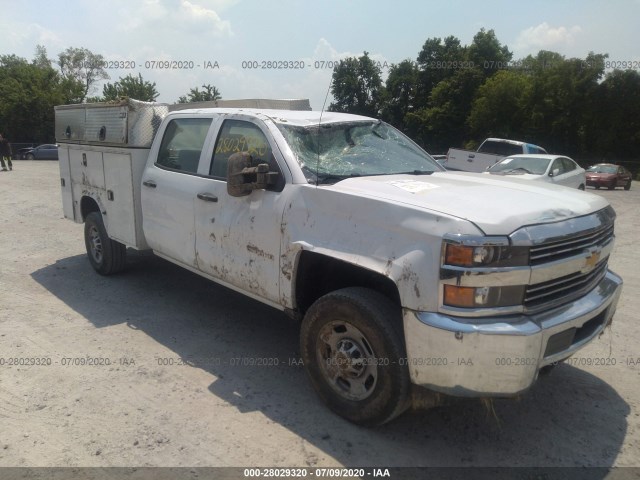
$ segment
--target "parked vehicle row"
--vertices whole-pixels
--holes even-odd
[[[498,162],[505,157],[520,154],[547,154],[546,150],[539,146],[524,142],[515,140],[496,138],[487,138],[480,146],[477,151],[450,148],[447,154],[443,164],[447,169],[452,170],[475,172],[482,172]]]
[[[632,174],[624,167],[609,163],[602,163],[590,166],[586,171],[572,159],[563,155],[549,155],[542,147],[519,141],[495,138],[487,138],[481,145],[476,152],[451,148],[446,155],[433,155],[434,159],[448,170],[472,172],[482,172],[497,175],[510,175],[527,180],[535,180],[577,188],[584,190],[587,185],[598,189],[604,187],[611,189],[619,187],[629,190],[632,184]]]

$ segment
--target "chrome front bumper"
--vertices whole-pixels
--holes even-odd
[[[505,396],[514,395],[529,388],[536,379],[540,368],[569,357],[596,337],[612,321],[622,288],[622,279],[609,270],[600,283],[586,295],[568,304],[532,315],[519,315],[504,317],[470,319],[434,313],[404,310],[404,324],[407,352],[407,363],[413,383],[437,391],[456,396]]]

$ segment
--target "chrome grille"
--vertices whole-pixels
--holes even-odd
[[[608,258],[603,260],[591,271],[587,273],[576,272],[576,273],[544,282],[527,286],[525,291],[524,304],[525,308],[529,310],[535,310],[539,307],[543,306],[547,308],[553,305],[568,302],[588,292],[596,286],[602,279],[606,275]]]
[[[573,256],[587,248],[597,246],[605,246],[614,238],[614,224],[609,224],[598,229],[572,236],[568,238],[550,242],[540,245],[531,247],[530,252],[530,265],[534,266]]]

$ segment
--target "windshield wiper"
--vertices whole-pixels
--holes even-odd
[[[430,175],[434,173],[434,171],[412,170],[414,171],[402,172],[392,174],[394,175],[406,174],[409,175]]]
[[[344,175],[322,174],[317,175],[316,182],[312,182],[310,183],[323,184],[334,184],[347,178],[358,177],[362,175],[358,173],[350,173],[352,174]]]

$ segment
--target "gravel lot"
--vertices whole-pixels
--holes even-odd
[[[71,466],[312,466],[533,466],[640,466],[640,331],[637,327],[640,308],[640,255],[634,245],[640,238],[640,183],[635,181],[631,190],[591,191],[608,199],[618,212],[617,243],[610,265],[626,282],[613,326],[569,363],[558,367],[518,400],[494,400],[492,411],[476,400],[457,400],[436,409],[411,411],[390,424],[374,430],[355,427],[332,414],[319,403],[298,363],[298,329],[282,314],[148,254],[131,253],[127,272],[107,279],[96,274],[85,259],[83,227],[63,218],[57,162],[15,161],[13,172],[0,172],[0,467]],[[278,366],[244,366],[251,359],[277,359]],[[9,365],[14,357],[35,365]]]

